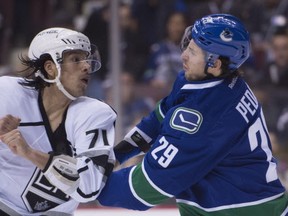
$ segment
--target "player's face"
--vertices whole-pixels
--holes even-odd
[[[275,61],[278,66],[283,67],[287,67],[288,63],[288,37],[286,36],[278,35],[280,36],[275,36],[272,41],[272,46],[274,53],[275,57]]]
[[[86,61],[85,60],[87,56],[87,53],[82,51],[70,51],[63,54],[63,61],[61,64],[61,82],[66,90],[72,95],[75,97],[83,96],[85,93],[90,77],[89,73],[91,68],[90,64]]]
[[[183,68],[185,72],[185,76],[187,80],[191,81],[196,80],[201,80],[207,75],[204,73],[205,65],[206,65],[205,58],[205,54],[202,49],[198,47],[192,39],[187,47],[183,52],[181,56],[183,63]]]

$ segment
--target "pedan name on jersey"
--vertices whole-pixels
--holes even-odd
[[[246,90],[244,94],[241,98],[239,102],[236,107],[237,110],[242,116],[247,123],[249,122],[249,116],[253,116],[256,112],[257,109],[259,105],[257,100],[253,93],[251,91],[247,90]]]

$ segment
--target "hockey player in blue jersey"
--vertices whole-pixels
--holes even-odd
[[[146,152],[144,159],[140,164],[113,172],[99,198],[101,205],[121,207],[138,210],[145,210],[161,203],[171,197],[175,197],[181,216],[203,215],[216,216],[224,215],[237,216],[284,216],[288,214],[288,199],[276,173],[276,162],[271,153],[271,144],[261,106],[254,95],[240,75],[238,69],[249,57],[250,49],[249,35],[239,18],[226,14],[214,14],[199,19],[191,26],[187,28],[181,43],[182,50],[183,70],[179,75],[170,94],[160,102],[154,112],[145,118],[125,136],[124,140],[115,147],[116,156],[121,163],[134,154],[141,151]]]

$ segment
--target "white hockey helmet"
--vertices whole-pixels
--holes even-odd
[[[35,36],[31,43],[29,47],[28,56],[31,60],[35,60],[40,58],[44,54],[50,54],[55,63],[61,63],[62,57],[64,51],[75,50],[81,50],[87,52],[88,59],[94,60],[91,65],[91,72],[94,72],[100,69],[101,65],[100,56],[96,47],[90,43],[88,37],[81,33],[76,31],[64,28],[49,28],[42,31]]]
[[[78,50],[82,51],[87,52],[87,58],[83,60],[90,64],[90,73],[94,72],[100,69],[101,63],[100,56],[96,46],[91,44],[87,36],[79,32],[72,30],[64,28],[55,27],[46,29],[37,34],[32,41],[29,47],[28,53],[28,57],[32,60],[36,60],[40,58],[43,54],[49,54],[53,60],[56,65],[58,72],[57,76],[52,80],[45,78],[41,71],[36,71],[35,76],[41,77],[45,81],[49,83],[56,83],[57,87],[71,100],[75,100],[76,98],[66,91],[60,81],[61,72],[61,68],[60,64],[62,63],[63,53],[67,51]]]

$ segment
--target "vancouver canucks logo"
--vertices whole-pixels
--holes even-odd
[[[175,129],[178,130],[183,131],[187,133],[192,134],[196,133],[199,129],[203,120],[202,114],[196,110],[184,108],[185,107],[180,107],[175,110],[170,121],[170,126]]]
[[[226,29],[222,31],[220,35],[221,40],[226,41],[224,42],[228,42],[232,41],[233,33],[228,29]]]

